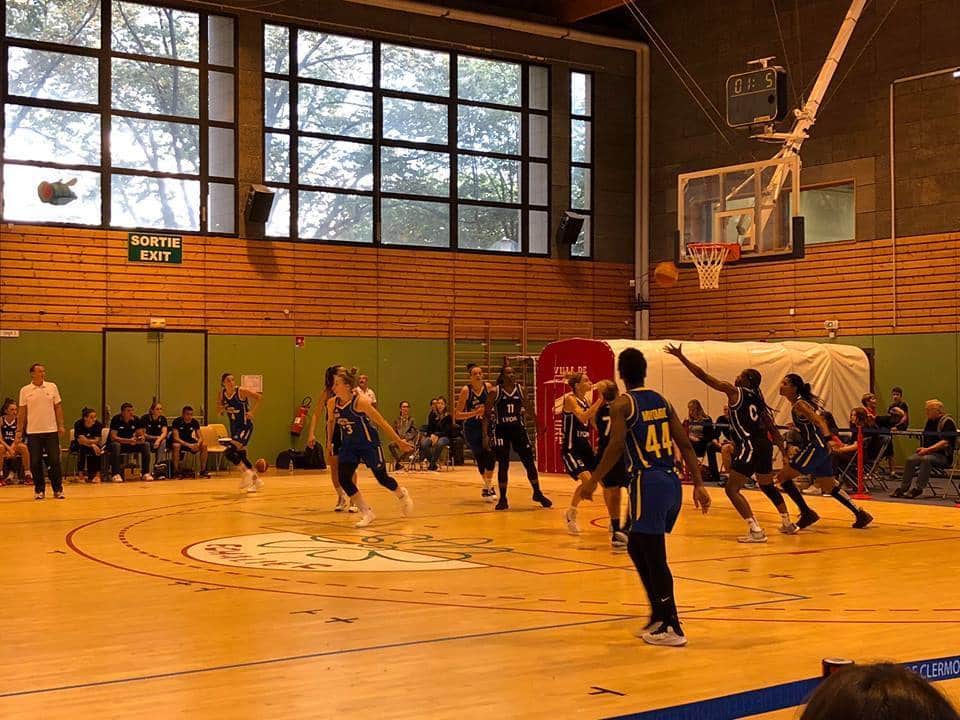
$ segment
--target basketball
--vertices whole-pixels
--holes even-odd
[[[268,469],[269,466],[267,462],[264,458],[259,458],[255,464],[255,468],[258,473],[265,473]]]
[[[659,263],[654,270],[654,281],[657,286],[663,288],[668,288],[673,286],[677,283],[679,276],[679,271],[673,261],[665,261]]]

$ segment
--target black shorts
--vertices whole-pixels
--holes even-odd
[[[342,446],[342,441],[341,432],[339,426],[335,425],[334,429],[333,429],[331,445],[332,447],[332,455],[337,456]]]
[[[519,423],[511,423],[509,424],[497,425],[494,434],[496,450],[498,454],[503,453],[509,454],[511,448],[518,452],[518,453],[530,448],[529,438],[525,427]]]
[[[601,481],[601,485],[606,488],[629,487],[630,481],[623,458],[621,458],[606,475]],[[604,450],[598,450],[597,457],[602,459]]]
[[[562,456],[564,467],[567,473],[575,480],[579,479],[580,475],[585,472],[593,472],[596,467],[597,460],[594,452],[592,446],[587,443],[575,443],[571,449],[564,449]]]
[[[767,475],[773,473],[773,443],[767,438],[760,437],[758,438],[749,438],[744,441],[735,443],[734,453],[731,465],[732,470],[748,478],[754,475]]]

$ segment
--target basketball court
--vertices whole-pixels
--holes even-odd
[[[376,707],[387,717],[617,717],[774,686],[819,675],[820,658],[835,656],[908,662],[953,655],[960,640],[960,620],[950,568],[960,530],[955,509],[885,503],[872,528],[856,533],[828,500],[812,501],[825,520],[802,536],[774,538],[762,548],[736,543],[741,521],[714,490],[715,509],[705,518],[687,509],[668,544],[690,645],[682,650],[645,647],[632,635],[646,620],[647,606],[628,557],[609,548],[604,513],[594,504],[585,511],[582,536],[566,535],[559,510],[532,507],[523,478],[515,478],[508,513],[481,504],[474,472],[402,473],[417,503],[415,518],[402,519],[392,497],[374,489],[368,473],[360,477],[381,517],[374,528],[356,530],[351,517],[331,512],[326,474],[269,472],[264,492],[238,498],[233,479],[92,487],[71,485],[68,504],[35,504],[26,490],[8,487],[0,497],[8,615],[2,659],[0,710],[4,717],[171,716],[186,712],[192,717],[330,717]],[[572,488],[567,477],[547,476],[543,485],[559,508]],[[794,717],[788,709],[762,717]]]

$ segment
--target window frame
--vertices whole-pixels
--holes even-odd
[[[507,257],[519,256],[549,257],[551,249],[550,229],[552,200],[551,171],[552,94],[551,85],[553,69],[551,65],[467,52],[459,52],[456,48],[383,39],[374,33],[344,33],[337,29],[319,32],[371,42],[373,76],[371,86],[365,86],[299,77],[297,65],[299,30],[317,32],[317,27],[264,19],[260,25],[261,61],[261,106],[266,107],[266,80],[287,82],[289,107],[286,129],[268,126],[263,116],[261,146],[264,150],[264,168],[262,183],[275,191],[289,192],[289,235],[267,235],[267,240],[404,250],[476,253]],[[373,182],[371,191],[305,184],[299,179],[299,136],[332,141],[360,142],[371,146]],[[345,240],[304,238],[299,236],[299,192],[318,192],[370,197],[372,202],[372,234],[369,242]],[[370,93],[373,117],[371,137],[364,138],[299,130],[299,101],[301,84]],[[449,158],[449,181],[447,195],[429,195],[383,190],[382,151],[385,147],[446,154]],[[445,54],[449,60],[448,96],[384,88],[381,76],[384,44]],[[449,208],[449,244],[445,246],[415,245],[383,242],[383,200],[442,203]],[[458,138],[459,109],[466,106],[510,111],[520,115],[520,140],[517,154],[459,148]],[[520,102],[517,106],[459,98],[458,59],[462,56],[513,64],[520,66]],[[519,190],[517,203],[461,198],[459,194],[460,157],[479,157],[516,161],[519,165]],[[519,250],[511,251],[459,247],[460,206],[500,208],[519,211]],[[444,144],[388,138],[384,136],[384,100],[389,98],[443,105],[447,111],[447,138]],[[289,175],[285,183],[267,179],[266,138],[267,134],[280,134],[289,137]],[[266,68],[267,26],[287,29],[288,56],[286,73],[268,72]],[[531,66],[546,70],[547,110],[540,110],[529,107]],[[546,117],[547,148],[545,157],[530,156],[529,125],[533,115]],[[547,214],[547,240],[545,252],[530,252],[530,213],[539,211]],[[530,205],[531,163],[545,164],[547,174],[546,205]]]
[[[570,248],[570,259],[577,260],[592,260],[594,256],[595,223],[596,215],[596,167],[595,130],[596,120],[595,109],[596,105],[595,72],[570,68],[570,74],[568,100],[571,101],[568,116],[570,158],[568,175],[569,187],[568,199],[569,203],[569,209],[576,214],[586,216],[589,230],[586,238],[589,250],[587,254],[574,254],[572,244]],[[589,191],[590,195],[590,208],[586,210],[578,209],[573,206],[573,168],[581,168],[590,171]],[[572,104],[572,78],[575,73],[589,77],[589,115],[574,114]],[[590,131],[589,156],[588,161],[574,161],[572,150],[574,121],[585,121],[589,123]]]
[[[210,12],[186,4],[138,0],[121,0],[141,5],[191,13],[198,16],[198,59],[194,61],[116,51],[112,49],[113,0],[100,0],[100,48],[95,48],[7,36],[6,31],[7,2],[0,0],[0,54],[5,68],[9,48],[16,47],[97,58],[98,99],[95,104],[35,98],[9,94],[9,72],[0,73],[0,195],[7,201],[3,188],[3,167],[14,166],[95,172],[100,174],[100,223],[95,225],[44,220],[13,220],[0,217],[0,222],[21,225],[100,229],[122,232],[147,232],[197,236],[239,237],[239,31],[237,15],[229,12]],[[5,158],[6,105],[17,105],[96,114],[100,120],[100,161],[98,165],[68,164],[39,160],[9,160]],[[110,135],[115,117],[193,125],[198,128],[198,170],[196,174],[155,171],[113,166]],[[198,70],[198,113],[196,118],[113,108],[113,59],[131,60]],[[199,184],[198,229],[167,228],[156,226],[123,226],[112,224],[112,180],[114,176],[195,181]],[[233,232],[210,232],[209,194],[211,184],[234,185]],[[232,75],[233,99],[232,122],[210,120],[209,78],[213,71]],[[233,177],[210,175],[210,128],[230,129],[233,133]],[[222,17],[231,19],[233,32],[232,67],[209,62],[210,17]]]

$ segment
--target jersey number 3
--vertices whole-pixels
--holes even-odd
[[[650,454],[660,457],[665,455],[670,456],[673,450],[669,424],[668,422],[659,423],[659,438],[658,435],[658,424],[652,424],[648,425],[645,447],[645,451]]]

